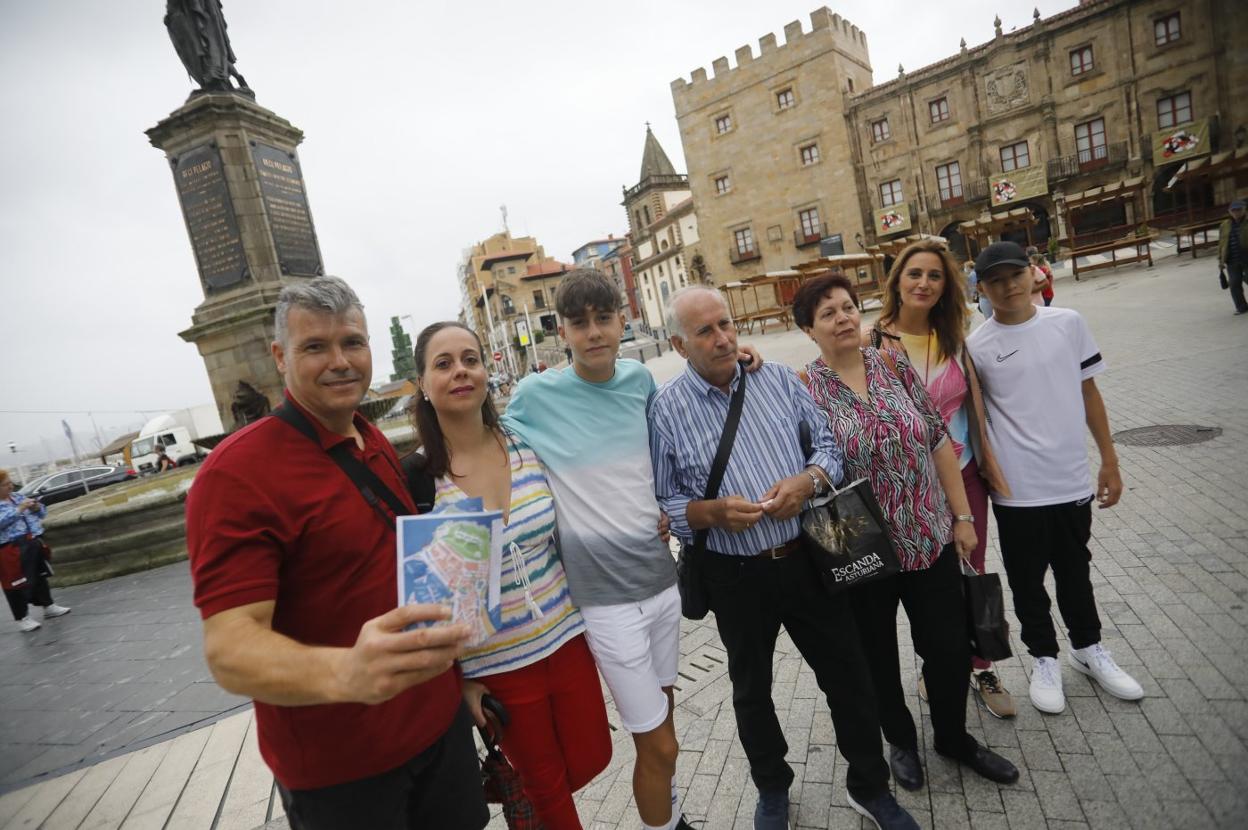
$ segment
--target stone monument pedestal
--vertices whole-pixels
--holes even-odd
[[[251,386],[276,406],[282,399],[283,381],[269,353],[274,334],[273,310],[282,287],[295,280],[324,274],[296,150],[303,137],[302,131],[242,94],[224,93],[198,94],[145,133],[153,145],[164,151],[170,163],[205,297],[192,316],[192,326],[178,335],[196,345],[204,360],[221,420],[230,429],[238,427],[231,406],[241,381]]]

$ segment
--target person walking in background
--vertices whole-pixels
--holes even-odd
[[[964,264],[963,269],[967,279],[968,290],[971,292],[971,298],[978,308],[982,316],[986,319],[992,317],[992,309],[991,304],[986,295],[979,291],[977,272],[974,270],[973,263],[969,261]]]
[[[995,315],[968,336],[967,347],[979,372],[988,418],[988,434],[1010,488],[1007,493],[993,488],[992,497],[1004,563],[1024,644],[1034,659],[1028,695],[1040,712],[1060,713],[1066,706],[1050,599],[1044,583],[1047,570],[1052,569],[1059,609],[1068,631],[1071,649],[1068,659],[1073,668],[1092,677],[1109,694],[1128,701],[1143,698],[1142,686],[1118,666],[1101,642],[1101,627],[1090,577],[1091,504],[1095,498],[1102,509],[1112,507],[1121,497],[1123,486],[1106,410],[1094,378],[1105,370],[1105,362],[1085,321],[1074,309],[1036,308],[1029,302],[1030,263],[1018,244],[998,241],[981,252],[976,263],[981,286],[991,297]],[[1095,487],[1090,478],[1084,428],[1092,433],[1101,459]]]
[[[1218,249],[1220,267],[1225,269],[1236,316],[1248,313],[1248,303],[1245,299],[1244,284],[1248,277],[1248,222],[1244,222],[1246,204],[1244,199],[1236,199],[1229,205],[1229,218],[1220,223]]]
[[[846,777],[849,806],[884,828],[918,828],[889,791],[870,674],[846,596],[825,592],[800,535],[798,516],[804,502],[841,479],[841,457],[824,417],[790,368],[775,364],[763,365],[745,381],[738,361],[737,330],[721,293],[709,287],[691,286],[672,294],[666,314],[672,346],[688,361],[685,371],[659,389],[650,408],[651,449],[658,497],[683,545],[691,544],[699,530],[707,529],[705,549],[697,555],[709,605],[727,654],[738,733],[759,795],[754,814],[754,830],[788,829],[789,793],[795,773],[786,760],[787,746],[772,696],[773,662],[777,635],[783,626],[810,667],[827,700],[840,752],[849,763]],[[706,500],[707,484],[734,391],[745,383],[740,419],[717,498]],[[811,428],[811,452],[803,451],[798,424],[804,420]]]
[[[0,469],[0,578],[8,604],[20,631],[31,632],[41,628],[41,623],[30,615],[30,606],[42,608],[44,621],[69,613],[71,609],[53,602],[47,577],[51,574],[45,556],[45,546],[42,540],[43,529],[41,521],[46,515],[46,507],[39,502],[14,491],[14,486],[8,470]]]
[[[423,448],[403,461],[411,482],[413,473],[433,479],[437,510],[452,509],[469,499],[481,499],[485,510],[503,510],[501,625],[486,642],[468,649],[460,659],[466,702],[479,727],[488,725],[482,707],[482,695],[490,694],[504,705],[511,719],[499,742],[518,775],[540,821],[547,830],[581,830],[572,795],[606,767],[613,749],[598,673],[585,639],[581,613],[573,606],[555,537],[555,508],[544,470],[533,450],[522,439],[503,430],[488,391],[488,376],[478,335],[458,322],[442,322],[426,327],[418,336],[414,350],[419,387],[413,417]]]
[[[1044,285],[1041,290],[1042,303],[1044,307],[1050,306],[1054,297],[1054,280],[1052,270],[1046,261],[1044,255],[1038,252],[1031,254],[1029,258],[1034,269],[1038,269],[1043,276],[1045,281]]]
[[[954,259],[943,242],[924,241],[911,244],[900,254],[884,285],[882,313],[876,325],[864,329],[862,345],[905,356],[920,377],[929,396],[945,422],[974,520],[976,542],[968,561],[977,573],[984,573],[988,530],[988,488],[1008,494],[1009,490],[988,440],[984,409],[976,371],[964,348],[968,325],[964,291]],[[989,662],[973,656],[971,684],[990,713],[1000,719],[1016,715],[1014,702]],[[920,697],[927,698],[920,674]]]
[[[930,700],[934,751],[997,783],[1013,784],[1020,771],[1008,760],[978,743],[966,730],[966,700],[971,661],[959,560],[969,559],[978,541],[957,458],[945,422],[905,355],[860,346],[860,314],[854,286],[842,278],[827,276],[809,280],[794,295],[794,322],[819,346],[820,356],[807,366],[807,385],[844,453],[847,480],[867,479],[884,515],[902,567],[898,574],[849,589],[849,597],[873,680],[892,773],[902,787],[915,791],[924,784],[916,726],[905,702],[900,673],[896,616],[899,602],[905,608]],[[951,296],[963,314],[960,283]]]

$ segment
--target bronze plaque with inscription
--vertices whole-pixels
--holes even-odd
[[[203,285],[208,292],[228,287],[247,279],[249,273],[237,222],[224,174],[221,158],[216,145],[206,144],[195,148],[171,160],[177,190]]]
[[[261,142],[251,141],[252,153],[281,271],[285,275],[320,276],[324,273],[320,252],[311,218],[298,159],[294,154]]]

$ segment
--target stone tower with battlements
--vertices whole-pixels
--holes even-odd
[[[723,284],[761,273],[782,270],[818,255],[820,240],[840,241],[847,253],[857,250],[854,240],[864,230],[845,115],[847,97],[873,84],[865,33],[824,6],[810,14],[811,29],[805,32],[799,20],[785,26],[782,46],[773,33],[760,37],[758,55],[748,44],[735,51],[735,67],[723,56],[712,62],[713,77],[701,68],[693,70],[691,80],[677,79],[671,86],[709,282]]]

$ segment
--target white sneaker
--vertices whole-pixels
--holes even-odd
[[[72,609],[68,607],[61,606],[56,604],[51,604],[43,608],[43,616],[45,620],[56,617],[62,616],[69,613]]]
[[[1031,675],[1029,694],[1034,707],[1043,713],[1056,714],[1063,712],[1065,708],[1065,697],[1063,692],[1060,665],[1055,657],[1039,657],[1035,661]]]
[[[1138,682],[1120,668],[1113,659],[1110,652],[1098,642],[1083,649],[1072,650],[1068,656],[1069,663],[1079,671],[1091,677],[1106,691],[1117,698],[1132,701],[1141,699],[1144,695],[1143,689]]]
[[[17,626],[21,632],[31,632],[41,628],[41,623],[34,619],[28,615],[23,619],[16,621]]]

